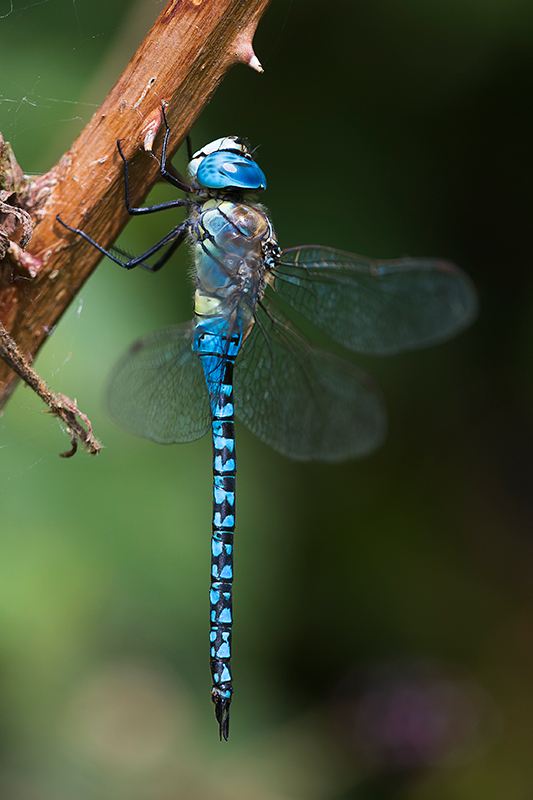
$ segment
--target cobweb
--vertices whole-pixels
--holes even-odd
[[[0,0],[0,45],[3,67],[0,73],[0,130],[15,149],[19,162],[28,173],[38,173],[48,170],[69,146],[89,120],[102,101],[161,9],[164,0],[116,0],[112,3],[87,0]]]

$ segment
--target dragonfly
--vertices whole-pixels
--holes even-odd
[[[374,381],[348,360],[314,344],[295,321],[293,312],[348,350],[374,355],[387,355],[444,342],[468,326],[476,316],[476,293],[469,276],[451,262],[430,258],[372,259],[317,244],[281,250],[269,214],[256,200],[256,194],[266,189],[266,179],[246,139],[233,136],[220,138],[189,155],[188,181],[166,160],[170,130],[163,107],[165,133],[160,162],[160,176],[186,196],[153,206],[131,207],[128,162],[118,141],[117,148],[124,165],[125,203],[130,215],[142,215],[178,207],[187,208],[186,218],[143,254],[132,258],[119,249],[107,250],[80,229],[71,227],[58,216],[59,222],[126,269],[140,266],[157,272],[186,239],[193,249],[195,277],[194,319],[156,332],[136,342],[118,364],[108,387],[108,404],[112,417],[130,432],[163,444],[191,442],[211,431],[213,446],[213,500],[210,603],[210,661],[213,701],[221,739],[227,740],[233,691],[231,665],[233,560],[236,484],[235,417],[239,418],[255,435],[284,455],[300,461],[338,462],[368,454],[381,444],[386,432],[386,413],[381,393]],[[148,260],[163,250],[154,264]]]

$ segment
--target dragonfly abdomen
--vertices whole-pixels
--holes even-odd
[[[229,733],[229,712],[233,690],[230,664],[231,658],[233,560],[233,539],[235,527],[235,494],[236,464],[233,389],[233,367],[242,339],[241,327],[238,320],[231,321],[218,318],[198,319],[193,348],[200,358],[209,392],[212,423],[213,453],[213,508],[211,556],[210,625],[210,664],[212,679],[212,696],[221,737],[227,740]]]
[[[215,705],[216,717],[220,727],[221,738],[227,739],[229,731],[229,711],[233,689],[230,663],[231,655],[233,560],[233,541],[235,525],[235,472],[236,468],[235,449],[234,419],[220,419],[214,416],[212,421],[214,462],[213,471],[213,518],[211,567],[210,616],[211,621],[210,638],[211,643],[210,660],[212,679],[212,698]],[[233,396],[232,391],[226,397],[232,405]]]

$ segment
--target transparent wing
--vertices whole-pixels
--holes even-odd
[[[191,322],[157,331],[133,344],[116,366],[109,383],[106,398],[108,410],[115,421],[130,432],[163,444],[193,441],[205,435],[210,426],[210,415],[207,389],[200,360],[191,349],[193,331]]]
[[[317,327],[348,348],[367,354],[390,354],[404,350],[422,347],[448,339],[470,324],[477,314],[477,299],[474,287],[468,276],[452,263],[435,259],[404,259],[387,261],[371,259],[326,247],[308,246],[282,251],[279,264],[274,271],[276,292]]]
[[[322,350],[311,346],[300,336],[281,312],[270,305],[266,309],[256,308],[256,321],[236,361],[234,376],[234,398],[236,414],[251,431],[282,454],[298,460],[339,461],[363,455],[375,449],[383,440],[386,432],[386,414],[380,390],[370,378],[348,362]]]

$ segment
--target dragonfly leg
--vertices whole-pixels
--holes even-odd
[[[163,144],[161,157],[160,172],[162,178],[173,186],[187,193],[193,193],[196,189],[188,183],[180,174],[172,164],[167,169],[167,148],[171,130],[167,120],[164,105],[161,108],[166,129]],[[190,136],[188,134],[186,138],[187,144],[188,156],[188,160],[192,161],[192,152]]]
[[[57,221],[70,231],[79,235],[96,248],[103,254],[119,265],[127,269],[131,269],[137,266],[141,266],[151,271],[156,271],[161,268],[170,256],[185,239],[188,231],[188,222],[181,223],[162,239],[142,254],[140,256],[134,257],[125,262],[103,247],[82,230],[78,228],[73,228],[63,221],[58,213],[56,216]],[[171,242],[172,245],[153,267],[143,262]]]
[[[133,207],[130,204],[129,175],[129,163],[121,148],[121,140],[117,140],[117,146],[118,150],[124,164],[125,203],[128,213],[133,216],[138,215],[148,214],[171,208],[187,206],[191,203],[188,199],[180,199],[152,205],[153,206]],[[166,158],[166,141],[163,148],[164,154],[162,158]],[[170,128],[164,136],[167,141]],[[164,178],[163,171],[163,167],[161,167],[161,174]],[[187,191],[191,191],[191,187],[187,187]],[[176,188],[183,188],[181,185]]]
[[[186,137],[187,150],[188,158],[188,162],[192,161],[193,157],[193,154],[191,137],[188,133]]]
[[[139,266],[151,272],[156,272],[163,267],[177,249],[183,242],[187,234],[187,229],[185,228],[160,258],[152,265],[146,263],[142,261],[133,266]],[[123,256],[129,257],[131,255],[120,248],[113,246],[111,249],[113,253],[117,253]]]

